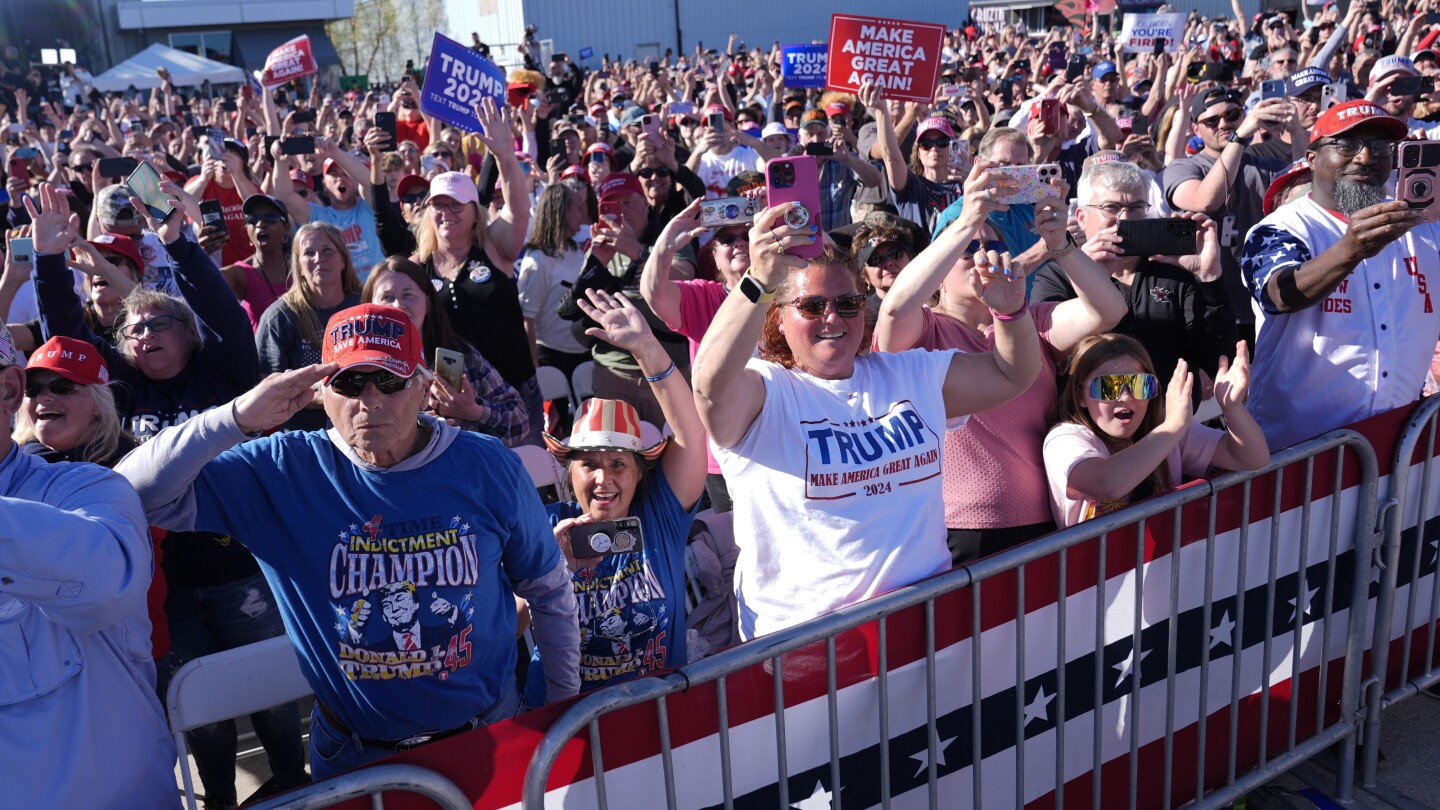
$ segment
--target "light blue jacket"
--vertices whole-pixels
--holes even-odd
[[[4,807],[177,807],[178,803],[174,770],[176,755],[156,691],[146,599],[154,565],[152,548],[138,497],[125,479],[95,464],[51,463],[12,447],[0,463],[0,781]]]

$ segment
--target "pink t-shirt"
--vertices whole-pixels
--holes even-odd
[[[1052,508],[1057,526],[1064,528],[1129,505],[1129,497],[1098,502],[1070,489],[1068,483],[1072,471],[1083,461],[1093,458],[1108,459],[1111,453],[1100,438],[1086,426],[1069,422],[1056,425],[1044,439],[1043,452]],[[1194,422],[1167,458],[1169,477],[1173,485],[1181,484],[1189,477],[1203,476],[1208,471],[1215,452],[1225,432]]]
[[[696,279],[674,281],[680,290],[681,298],[680,307],[681,323],[666,323],[670,329],[688,338],[692,369],[699,345],[728,293],[722,284],[710,280]],[[707,471],[712,474],[721,474],[720,466],[710,451],[707,439]]]
[[[1033,384],[1012,401],[972,416],[959,430],[947,430],[944,443],[943,484],[947,528],[986,529],[1031,525],[1052,519],[1041,448],[1049,426],[1048,418],[1058,397],[1055,365],[1050,353],[1049,333],[1056,303],[1033,303],[1029,309],[1046,351],[1042,351],[1043,369]],[[960,349],[968,353],[991,352],[994,347],[994,324],[981,336],[954,319],[923,308],[924,326],[915,347],[930,350]]]

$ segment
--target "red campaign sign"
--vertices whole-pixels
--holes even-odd
[[[259,78],[264,87],[271,88],[284,84],[294,79],[317,73],[318,69],[308,35],[302,35],[281,45],[271,52],[266,61],[264,69]]]
[[[944,25],[844,14],[833,14],[827,62],[827,87],[855,93],[867,78],[884,90],[886,97],[928,103],[933,101],[946,29]]]

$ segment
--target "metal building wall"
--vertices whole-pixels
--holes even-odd
[[[579,53],[584,47],[594,49],[594,58],[583,62],[589,67],[599,66],[602,53],[619,54],[626,58],[663,54],[666,48],[675,46],[675,0],[525,0],[525,22],[537,26],[537,39],[552,40],[554,51],[568,53],[573,60],[580,62]],[[523,23],[515,31],[523,31]],[[683,0],[680,5],[691,5]]]

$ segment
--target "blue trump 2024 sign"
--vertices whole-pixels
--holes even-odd
[[[493,99],[498,107],[505,107],[507,84],[505,72],[488,59],[464,46],[436,33],[421,95],[420,104],[422,111],[440,120],[469,132],[481,132],[483,129],[473,107],[487,97]]]
[[[826,77],[827,44],[785,45],[782,50],[782,68],[783,82],[786,87],[801,89],[817,89],[825,87]]]

